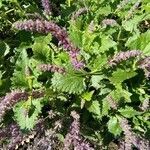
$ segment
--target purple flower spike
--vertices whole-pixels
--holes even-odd
[[[136,138],[133,132],[132,131],[131,127],[128,123],[128,120],[126,118],[122,118],[120,121],[120,125],[124,133],[125,137],[125,141],[124,146],[125,146],[125,150],[131,150],[132,149],[132,145],[133,143],[136,147],[136,141],[137,143]]]
[[[44,8],[44,12],[49,15],[50,15],[52,10],[51,5],[49,0],[41,0],[43,8]]]
[[[42,71],[47,72],[45,71],[57,72],[63,74],[65,73],[65,69],[63,68],[61,68],[55,65],[45,64],[41,64],[40,66],[39,64],[39,69]]]
[[[150,57],[145,57],[145,58],[139,61],[138,64],[139,68],[143,69],[145,73],[145,75],[147,78],[150,77]]]
[[[102,21],[102,25],[105,26],[109,25],[110,26],[116,26],[117,24],[117,22],[113,19],[105,19]]]
[[[71,113],[71,117],[72,116],[74,120],[71,125],[70,128],[69,132],[66,136],[64,142],[64,149],[62,150],[69,150],[71,146],[73,146],[75,150],[94,150],[94,149],[90,147],[90,144],[81,138],[80,133],[80,120],[79,122],[80,117],[79,114],[76,113],[76,111],[72,111]]]
[[[88,12],[88,9],[84,7],[85,8],[80,8],[78,11],[73,14],[72,19],[72,20],[76,20],[79,16]]]
[[[141,52],[138,50],[130,50],[132,51],[121,52],[117,53],[114,57],[109,60],[109,62],[108,62],[111,67],[115,66],[123,61],[127,60],[133,57],[140,56],[141,56],[142,52]]]

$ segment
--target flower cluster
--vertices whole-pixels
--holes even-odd
[[[115,100],[110,96],[107,96],[107,100],[109,104],[112,109],[117,110],[117,104]]]
[[[51,15],[51,10],[52,12],[50,2],[49,0],[41,0],[43,8],[44,8],[44,12],[49,15],[50,13]]]
[[[40,64],[39,67],[40,70],[44,72],[48,71],[53,72],[57,72],[63,74],[65,73],[65,69],[57,66],[56,65],[44,64]]]
[[[102,21],[102,25],[105,26],[109,25],[110,26],[116,26],[117,24],[116,20],[112,19],[105,19]]]
[[[73,14],[72,19],[72,20],[76,20],[79,16],[88,12],[88,9],[84,7],[85,8],[80,8],[78,11]]]
[[[16,29],[30,31],[34,31],[42,33],[49,33],[49,32],[58,39],[59,43],[59,45],[62,45],[69,53],[71,58],[71,62],[72,62],[75,69],[79,69],[83,68],[84,65],[82,61],[78,60],[77,55],[79,55],[79,49],[75,47],[74,46],[70,41],[68,37],[66,30],[61,28],[56,24],[55,23],[44,20],[40,20],[38,19],[34,21],[30,19],[31,20],[23,21],[19,21],[13,24],[15,25],[13,25]]]
[[[79,123],[80,116],[74,111],[71,112],[71,116],[72,116],[74,120],[71,125],[70,127],[70,131],[69,132],[66,136],[64,142],[64,150],[69,150],[70,146],[72,146],[75,148],[73,149],[80,150],[92,150],[94,149],[90,147],[89,143],[88,143],[81,138],[80,135],[80,121]]]
[[[12,92],[7,94],[0,102],[0,121],[4,115],[5,115],[6,111],[11,109],[15,104],[21,100],[27,100],[29,95],[29,93],[27,92],[22,91],[18,90],[14,90],[16,91],[12,91]],[[44,96],[44,92],[42,91],[33,91],[31,96],[34,98],[39,98]]]
[[[121,3],[117,5],[117,10],[122,10],[120,9],[124,8],[124,6],[125,6],[131,1],[129,0],[123,0],[120,2]]]
[[[150,105],[150,101],[148,97],[147,100],[146,98],[142,104],[141,109],[144,111],[148,110],[148,109]]]
[[[136,138],[132,131],[131,127],[128,123],[128,120],[126,118],[122,118],[120,121],[120,125],[122,129],[124,132],[125,137],[125,141],[124,146],[125,146],[125,150],[131,150],[132,148],[132,144],[136,145]]]
[[[108,63],[109,63],[110,66],[115,66],[121,62],[129,59],[130,58],[138,56],[141,56],[142,53],[138,50],[130,50],[132,51],[121,52],[117,53],[114,57],[110,59]]]
[[[139,68],[143,69],[145,71],[145,75],[146,77],[150,77],[150,57],[145,57],[145,58],[139,61],[138,64]]]
[[[10,128],[11,136],[11,141],[9,145],[8,144],[8,149],[11,150],[15,149],[16,148],[19,143],[20,145],[20,143],[23,139],[23,135],[18,125],[14,124],[11,124]]]
[[[139,0],[136,2],[135,3],[129,11],[127,17],[126,15],[126,19],[128,19],[132,16],[136,9],[138,9],[139,6],[141,2],[141,0]]]

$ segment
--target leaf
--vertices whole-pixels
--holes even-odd
[[[21,129],[25,129],[29,130],[33,129],[34,125],[35,127],[36,122],[38,119],[39,112],[40,114],[41,112],[42,105],[40,99],[35,99],[37,100],[32,100],[32,104],[34,105],[26,105],[27,102],[21,101],[23,102],[18,103],[13,110],[14,110],[14,112],[15,118],[19,125]]]
[[[109,132],[113,134],[115,136],[119,135],[118,136],[121,134],[122,130],[119,124],[119,122],[117,118],[115,117],[110,117],[110,120],[108,122],[108,128]]]
[[[113,47],[116,48],[117,44],[117,43],[107,36],[104,36],[104,34],[101,38],[101,47],[99,49],[100,52],[103,53],[106,51],[107,51],[111,48]]]
[[[75,45],[75,46],[80,47],[82,46],[82,32],[80,31],[80,27],[79,27],[75,24],[72,23],[69,28],[69,34],[70,32],[69,37],[71,40]]]
[[[125,30],[128,31],[132,32],[133,31],[138,31],[138,27],[137,29],[139,22],[141,22],[144,18],[145,14],[141,15],[135,15],[134,18],[127,21],[123,21],[122,24]]]
[[[91,80],[92,85],[90,85],[97,89],[99,89],[101,87],[100,82],[101,80],[105,78],[104,75],[92,75]]]
[[[107,116],[109,112],[110,108],[110,106],[107,100],[105,98],[102,100],[102,104],[101,115],[103,116]]]
[[[93,60],[95,61],[92,61],[90,65],[90,69],[93,71],[97,71],[104,67],[107,63],[107,59],[108,59],[106,55],[99,55]]]
[[[116,85],[120,84],[124,81],[133,77],[138,74],[134,71],[130,71],[119,69],[117,69],[117,70],[113,72],[112,77],[109,78],[112,83],[112,84]]]
[[[13,86],[18,88],[19,87],[28,87],[28,81],[25,74],[25,70],[29,63],[29,61],[26,50],[24,49],[20,49],[20,51],[21,51],[16,63],[16,67],[13,74],[13,77],[11,78]]]
[[[94,91],[89,91],[91,92],[85,92],[81,95],[82,99],[86,101],[90,101],[93,95]]]
[[[149,56],[150,54],[150,30],[147,31],[147,32],[140,34],[142,35],[134,36],[134,38],[131,38],[127,41],[126,46],[127,46],[131,49],[135,49],[140,50],[146,55]]]
[[[81,93],[85,88],[85,86],[84,77],[77,75],[73,73],[63,74],[63,75],[58,73],[54,73],[53,77],[51,81],[52,81],[52,86],[53,88],[59,90],[57,91],[67,92],[71,94],[72,93]]]
[[[135,116],[135,115],[139,115],[139,112],[138,112],[131,107],[127,106],[124,108],[122,108],[118,110],[121,114],[122,115],[127,118],[131,118]]]
[[[86,107],[88,111],[100,117],[101,115],[100,109],[100,105],[98,101],[93,101]]]
[[[120,88],[118,85],[117,89],[112,91],[109,95],[113,97],[112,98],[119,102],[121,100],[122,102],[122,97],[124,101],[125,99],[125,102],[131,102],[131,98],[130,98],[132,94],[132,93],[129,92],[123,89],[122,89],[121,85]]]
[[[47,45],[49,44],[51,39],[51,35],[50,34],[48,35],[45,37],[46,36],[41,36],[35,39],[35,42],[32,47],[34,55],[35,58],[43,62],[46,62],[47,59],[48,61],[51,55],[51,48]]]

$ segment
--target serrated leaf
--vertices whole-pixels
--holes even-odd
[[[51,35],[50,34],[48,35],[45,37],[46,36],[41,36],[37,38],[36,38],[35,42],[32,47],[32,48],[34,55],[35,58],[41,61],[46,62],[46,59],[47,61],[50,57],[51,53],[51,48],[47,45],[50,43],[51,39]]]
[[[122,115],[127,118],[131,118],[134,117],[134,116],[139,114],[139,112],[138,112],[134,109],[131,107],[127,106],[124,108],[122,108],[118,110],[121,114]]]
[[[101,87],[100,84],[99,84],[101,80],[105,78],[104,75],[94,75],[91,77],[91,81],[92,85],[90,85],[97,89]]]
[[[150,54],[150,30],[147,31],[147,32],[140,34],[142,35],[134,36],[134,38],[132,38],[127,41],[126,46],[127,46],[132,49],[137,49],[142,51],[145,55],[149,56]]]
[[[90,101],[93,95],[94,91],[89,91],[91,92],[85,92],[81,95],[82,99],[86,101]]]
[[[73,73],[63,74],[55,73],[53,76],[52,81],[51,79],[52,83],[52,86],[53,88],[59,90],[57,91],[67,92],[71,94],[72,93],[81,93],[85,88],[85,86],[84,77],[77,75]]]
[[[108,128],[109,132],[113,134],[115,136],[120,135],[122,131],[121,127],[120,127],[118,119],[115,117],[110,117],[110,120],[108,122]]]
[[[102,107],[101,112],[102,116],[107,116],[110,109],[110,106],[107,100],[105,99],[103,99],[102,102]]]
[[[131,98],[130,98],[132,94],[132,93],[129,92],[123,89],[122,88],[121,86],[119,87],[115,90],[110,93],[110,97],[111,95],[113,99],[118,100],[116,101],[122,100],[122,97],[125,101],[126,102],[131,102]]]
[[[32,100],[32,105],[31,105],[27,107],[26,107],[25,103],[27,102],[23,102],[23,101],[17,104],[13,110],[14,110],[15,119],[19,125],[21,129],[26,129],[28,130],[33,129],[34,126],[38,118],[38,116],[41,111],[42,106],[40,100],[41,99],[35,99],[37,100]]]
[[[117,85],[128,79],[129,79],[135,76],[136,75],[138,74],[134,71],[130,71],[119,69],[116,70],[118,71],[114,71],[111,78],[109,78],[111,82],[115,85]]]
[[[16,63],[16,67],[14,73],[13,72],[13,77],[11,78],[13,86],[16,87],[28,87],[28,82],[25,74],[25,70],[28,65],[29,65],[29,61],[26,50],[24,49],[20,49],[20,51],[21,51]]]
[[[96,71],[102,69],[100,68],[104,68],[102,67],[107,64],[107,59],[108,59],[106,55],[101,55],[97,56],[94,60],[94,62],[93,60],[91,65],[90,63],[90,68],[92,71]]]
[[[103,53],[106,51],[110,50],[109,49],[113,47],[116,48],[117,44],[116,42],[111,39],[107,36],[102,36],[101,39],[101,47],[99,49],[100,52]]]
[[[93,101],[87,106],[87,110],[92,113],[98,116],[101,116],[100,107],[100,105],[98,101]]]

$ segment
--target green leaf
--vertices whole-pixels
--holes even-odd
[[[150,30],[147,31],[147,32],[140,34],[142,35],[134,36],[134,37],[129,39],[126,44],[126,46],[127,46],[131,49],[137,49],[142,51],[145,55],[149,56],[150,54]]]
[[[109,50],[109,49],[113,47],[116,48],[117,44],[116,42],[112,40],[109,36],[104,36],[104,34],[101,38],[101,46],[99,50],[99,52],[104,53],[104,52]]]
[[[51,35],[49,33],[49,35],[45,37],[46,36],[41,36],[35,39],[35,42],[32,47],[34,55],[35,58],[41,61],[46,62],[47,59],[48,61],[51,55],[51,48],[47,45],[50,43],[51,39]]]
[[[29,61],[26,50],[24,49],[18,49],[21,51],[16,63],[16,67],[14,73],[13,72],[13,77],[11,78],[13,86],[18,88],[19,87],[28,87],[28,81],[26,77],[25,72],[27,70],[25,70],[28,65],[29,65]]]
[[[110,117],[110,120],[108,122],[108,128],[109,132],[113,134],[115,136],[120,135],[122,131],[121,127],[120,127],[118,119],[115,117]]]
[[[93,71],[97,71],[104,67],[107,63],[108,58],[107,57],[106,55],[99,55],[93,60],[95,61],[92,61],[90,65],[90,69]]]
[[[107,100],[107,99],[104,98],[102,101],[102,105],[101,114],[103,116],[107,116],[109,112],[110,108],[110,106]]]
[[[129,92],[121,88],[123,87],[119,86],[121,87],[118,86],[116,90],[113,90],[110,94],[111,97],[112,95],[112,98],[118,101],[120,101],[121,100],[122,102],[122,97],[124,101],[125,99],[125,102],[131,102],[131,98],[130,98],[132,94],[132,93]]]
[[[6,56],[9,52],[10,49],[8,45],[7,44],[7,43],[0,41],[0,57],[2,57]]]
[[[135,76],[136,75],[138,74],[134,71],[129,71],[120,69],[116,69],[118,70],[114,71],[111,78],[109,78],[112,83],[112,84],[117,85],[121,84],[122,82]]]
[[[131,118],[135,116],[135,115],[139,115],[139,112],[138,112],[134,109],[131,107],[127,106],[124,108],[122,108],[118,110],[121,114],[122,115],[127,118]]]
[[[88,111],[100,117],[101,115],[100,109],[100,105],[98,101],[93,101],[86,107]]]
[[[52,86],[53,88],[58,90],[59,91],[71,93],[81,93],[85,88],[85,86],[84,77],[77,75],[73,73],[62,74],[56,73],[53,76],[52,81],[51,79],[52,83]]]
[[[37,100],[32,100],[32,105],[26,104],[28,103],[23,101],[19,103],[15,106],[13,110],[14,110],[15,119],[18,123],[21,129],[25,129],[29,130],[33,129],[34,125],[35,127],[36,122],[38,119],[39,112],[40,114],[41,112],[42,105],[40,99],[35,99]]]
[[[101,87],[100,82],[101,80],[105,78],[104,75],[92,75],[91,80],[92,85],[90,85],[97,89],[99,89]]]
[[[81,95],[82,99],[86,101],[90,101],[93,95],[94,91],[89,91],[91,92],[85,92]]]

